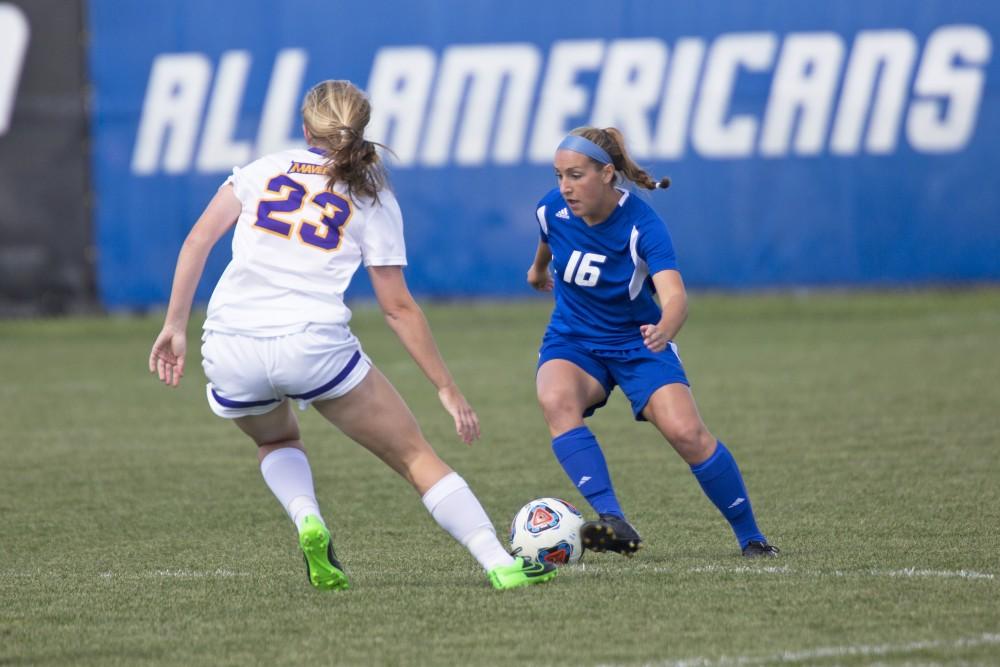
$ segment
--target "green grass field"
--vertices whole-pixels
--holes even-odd
[[[1000,290],[744,296],[692,295],[690,318],[678,341],[704,419],[739,459],[763,530],[783,550],[780,560],[745,563],[725,522],[704,497],[689,470],[649,425],[633,423],[619,393],[589,423],[604,445],[623,504],[648,544],[632,561],[613,554],[590,554],[547,586],[502,593],[493,591],[471,557],[434,524],[411,489],[368,453],[307,412],[302,421],[320,498],[354,588],[344,593],[319,593],[308,586],[290,523],[261,480],[252,443],[207,408],[194,330],[187,377],[179,390],[167,390],[146,373],[147,351],[160,325],[155,317],[0,322],[3,435],[0,450],[0,665],[288,664],[501,665],[996,665],[1000,657]],[[555,495],[585,506],[553,458],[533,389],[534,361],[549,305],[535,302],[429,305],[425,309],[449,365],[481,417],[484,438],[470,449],[458,441],[431,388],[374,310],[358,307],[353,326],[368,352],[404,394],[439,453],[471,483],[503,536],[516,509],[535,496]]]

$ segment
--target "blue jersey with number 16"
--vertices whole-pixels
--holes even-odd
[[[595,349],[618,349],[642,346],[640,325],[658,323],[662,312],[653,297],[654,291],[650,276],[662,270],[678,269],[674,250],[667,226],[651,207],[633,194],[624,190],[616,208],[605,221],[591,227],[571,212],[558,189],[554,188],[541,199],[536,210],[542,240],[551,248],[555,303],[548,330],[572,336]]]

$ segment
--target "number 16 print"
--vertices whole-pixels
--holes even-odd
[[[573,283],[585,287],[592,287],[597,284],[600,274],[599,266],[607,260],[606,256],[594,253],[584,253],[575,249],[571,254],[564,271],[563,280],[568,283]]]

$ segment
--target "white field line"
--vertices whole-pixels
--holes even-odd
[[[996,574],[962,570],[953,571],[947,570],[932,570],[913,568],[907,568],[896,570],[886,570],[874,569],[853,571],[835,570],[828,571],[816,570],[797,570],[785,567],[719,566],[703,566],[688,569],[692,573],[713,572],[783,574],[815,576],[849,577],[853,576],[894,577],[956,578],[992,580],[996,578]]]
[[[214,570],[196,570],[175,568],[177,569],[159,569],[142,572],[104,571],[96,574],[97,579],[105,581],[122,580],[179,579],[222,579],[248,577],[253,577],[256,573],[235,571],[223,568],[218,568]],[[8,581],[29,580],[51,576],[51,572],[33,571],[0,571],[0,582]]]
[[[948,578],[955,577],[971,579],[995,579],[996,575],[989,573],[983,573],[965,570],[951,571],[921,570],[913,568],[906,568],[902,570],[886,571],[876,571],[880,576],[903,577],[939,577]]]
[[[958,650],[990,645],[1000,645],[1000,634],[986,633],[981,635],[953,640],[927,640],[895,644],[861,645],[853,645],[822,647],[794,651],[790,650],[761,657],[748,656],[722,657],[717,659],[701,658],[645,663],[644,667],[740,667],[756,665],[804,663],[812,664],[819,660],[859,657],[865,658],[903,655],[929,649],[945,649]]]
[[[715,565],[699,566],[682,569],[638,563],[624,570],[610,568],[605,566],[582,563],[565,569],[564,573],[570,575],[589,575],[639,573],[647,572],[659,573],[724,574],[781,575],[818,578],[823,577],[951,578],[992,581],[997,580],[997,575],[993,573],[964,570],[938,570],[920,569],[915,567],[895,570],[879,569],[855,570],[830,570],[798,569],[787,566],[752,566],[748,565],[730,566]]]
[[[763,576],[780,576],[825,578],[829,577],[916,578],[933,578],[998,581],[998,574],[965,570],[936,570],[913,568],[902,569],[835,570],[798,569],[787,566],[715,565],[698,566],[682,569],[638,563],[631,564],[627,569],[612,568],[607,566],[587,563],[582,563],[562,568],[561,574],[568,577],[609,575],[616,576],[648,573],[665,574],[729,574]],[[172,568],[138,572],[106,571],[96,574],[99,579],[209,579],[243,577],[253,577],[255,573],[218,568],[211,570],[196,570],[180,568]],[[32,579],[43,575],[41,571],[0,571],[0,580]]]
[[[222,568],[209,571],[204,571],[184,569],[163,569],[142,573],[101,572],[98,576],[103,579],[138,579],[165,578],[188,579],[249,577],[253,574],[249,572],[238,572]]]

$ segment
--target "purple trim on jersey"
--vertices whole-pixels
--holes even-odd
[[[223,406],[229,408],[245,408],[256,407],[270,404],[278,401],[278,399],[270,399],[258,401],[251,401],[247,402],[228,399],[224,398],[213,388],[211,392],[216,401]]]
[[[326,152],[322,149],[317,147],[310,147],[309,146],[308,151],[313,153],[324,157],[326,156]]]
[[[357,364],[361,358],[361,351],[356,351],[343,369],[329,382],[320,387],[303,394],[296,395],[288,394],[287,397],[303,400],[307,400],[327,392],[333,388],[347,377]]]

